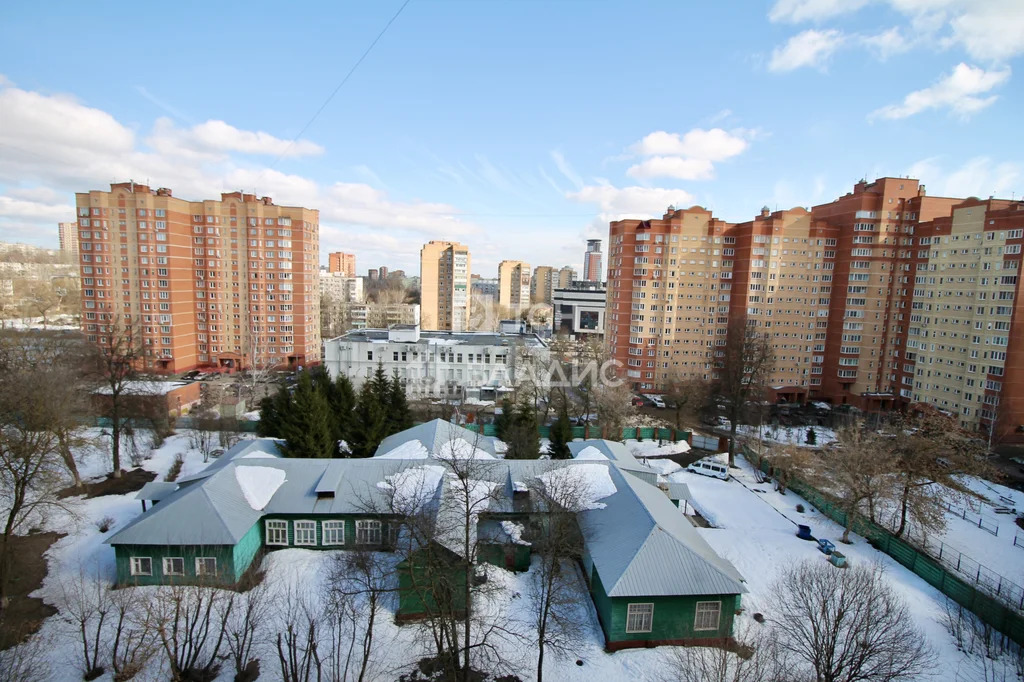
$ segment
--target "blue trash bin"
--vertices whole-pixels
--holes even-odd
[[[811,533],[811,529],[809,525],[802,525],[801,523],[798,527],[797,537],[803,540],[813,540]]]
[[[831,555],[835,548],[834,544],[830,541],[826,539],[818,539],[818,547],[820,551],[827,555]]]

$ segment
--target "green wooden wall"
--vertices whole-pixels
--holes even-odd
[[[190,583],[199,582],[226,585],[233,584],[237,579],[233,556],[234,547],[229,545],[201,546],[116,545],[115,550],[115,557],[118,585],[160,585],[175,582]],[[217,559],[218,574],[214,576],[195,576],[195,557],[213,557]],[[152,559],[152,574],[148,576],[132,576],[130,570],[130,561],[132,557],[148,557]],[[164,576],[162,561],[164,557],[182,557],[184,561],[184,576]]]
[[[329,550],[344,549],[369,549],[388,548],[389,523],[387,518],[370,514],[348,515],[286,514],[275,514],[262,517],[257,524],[261,538],[261,543],[267,551],[285,547],[281,545],[266,545],[266,520],[281,520],[288,521],[288,547],[296,548]],[[382,522],[382,545],[356,545],[356,520],[378,520]],[[344,521],[345,525],[344,545],[323,545],[323,532],[322,521]],[[316,545],[295,545],[294,523],[295,520],[316,522]]]
[[[458,611],[465,611],[465,575],[463,566],[456,557],[446,558],[443,553],[452,554],[446,550],[428,550],[417,551],[398,565],[399,607],[396,616],[400,619],[411,619],[437,613],[437,605],[431,592],[434,588],[443,586],[452,591],[451,607]],[[434,553],[427,557],[428,552]]]
[[[251,564],[253,560],[259,553],[263,546],[263,525],[261,521],[255,524],[232,549],[232,558],[235,581],[239,580]]]
[[[591,593],[608,643],[627,641],[654,641],[719,638],[731,636],[735,611],[739,605],[739,595],[647,597],[612,598],[607,595],[598,573],[594,568],[591,583]],[[626,624],[629,603],[653,603],[654,607],[651,632],[641,633],[626,633]],[[696,604],[700,601],[720,601],[722,605],[719,627],[716,631],[694,631]]]

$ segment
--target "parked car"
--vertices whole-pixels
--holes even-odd
[[[648,397],[653,406],[660,409],[663,409],[667,406],[662,396],[657,395],[653,395]]]
[[[727,465],[713,457],[698,460],[690,464],[687,468],[689,472],[712,477],[718,478],[722,480],[728,480],[729,474]]]
[[[635,407],[640,407],[645,405],[645,399],[639,396],[634,396],[631,401],[631,405]]]
[[[191,371],[184,373],[181,378],[184,380],[189,381],[197,379],[202,373],[198,370],[191,370]]]

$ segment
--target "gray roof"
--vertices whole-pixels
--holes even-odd
[[[239,442],[202,473],[179,481],[157,506],[139,516],[105,542],[115,545],[234,545],[266,514],[330,515],[369,513],[388,508],[388,478],[406,470],[446,466],[441,459],[288,459],[279,457],[276,440],[260,439]],[[745,592],[740,575],[728,561],[718,556],[681,512],[670,501],[665,492],[641,479],[644,469],[621,444],[597,439],[571,444],[575,452],[591,445],[609,456],[609,460],[480,460],[472,478],[494,483],[494,497],[485,510],[492,514],[527,512],[512,497],[519,483],[534,487],[543,472],[580,465],[605,466],[617,492],[600,500],[603,507],[578,513],[586,550],[611,597],[644,596],[734,594]],[[452,436],[476,442],[476,434],[438,419],[387,438],[378,450],[385,452],[416,438],[435,455]],[[237,477],[238,467],[264,467],[283,471],[286,475],[262,509],[254,509],[247,500]],[[458,509],[450,476],[423,477],[433,489],[424,489],[424,501],[439,520]],[[455,550],[461,542],[442,536],[438,540]],[[532,512],[543,512],[532,499]],[[485,439],[493,451],[493,439]]]
[[[389,339],[388,329],[361,329],[350,331],[330,341],[339,340],[358,342],[384,342],[396,344],[410,344],[425,345],[438,344],[442,346],[448,345],[503,346],[522,345],[534,347],[544,347],[543,341],[536,335],[532,333],[465,332],[457,332],[421,330],[418,342]]]
[[[456,439],[462,440],[494,456],[496,452],[494,437],[482,435],[441,419],[435,419],[392,435],[384,439],[376,450],[374,456],[385,455],[403,444],[412,440],[419,440],[427,451],[437,454],[444,443]]]
[[[580,452],[589,447],[593,447],[610,459],[615,462],[619,469],[627,471],[648,483],[655,484],[658,478],[658,472],[650,468],[638,461],[625,445],[619,442],[603,439],[591,439],[580,441],[571,441],[568,446],[574,458],[579,456]]]
[[[163,481],[150,481],[143,486],[136,495],[134,499],[152,501],[158,501],[165,498],[178,489],[178,483]]]
[[[732,564],[719,556],[661,490],[632,476],[624,475],[614,467],[610,467],[610,474],[619,492],[601,500],[607,508],[582,512],[579,516],[586,541],[586,549],[597,569],[606,592],[610,597],[645,596],[736,594],[748,591],[741,583],[742,577]]]

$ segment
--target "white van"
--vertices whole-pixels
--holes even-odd
[[[712,456],[692,463],[687,468],[688,471],[694,473],[726,480],[729,478],[728,466]]]
[[[658,395],[650,395],[648,397],[655,408],[663,409],[667,406],[662,396]]]

